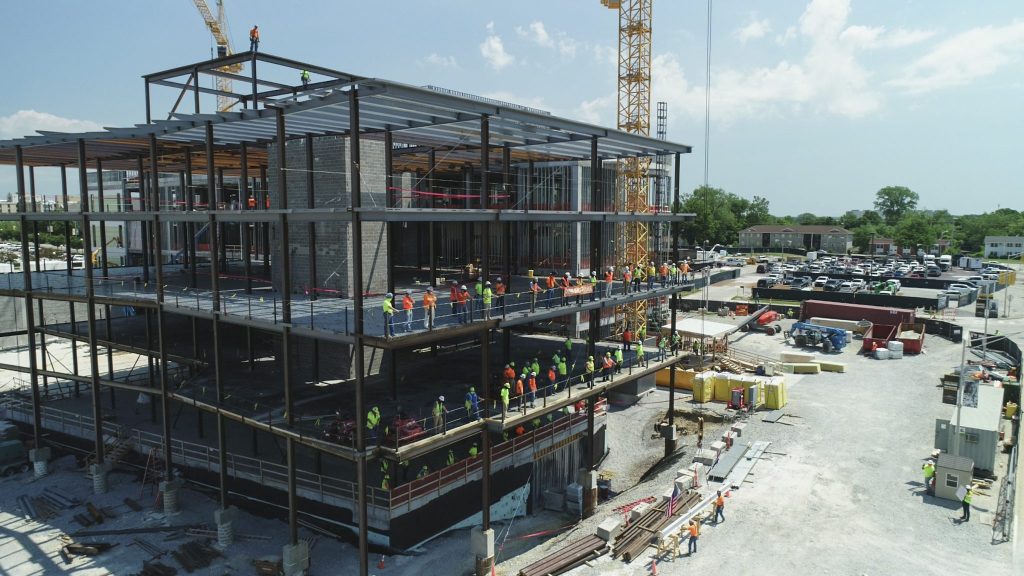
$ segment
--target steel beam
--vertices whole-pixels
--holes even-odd
[[[90,225],[87,210],[88,189],[86,165],[86,145],[84,139],[79,139],[78,143],[80,199],[80,206],[82,213],[82,233],[84,254],[88,255],[84,259],[84,277],[86,293],[89,348],[90,372],[92,393],[96,463],[101,465],[104,461],[104,448],[102,424],[103,417],[100,399],[99,368],[96,348],[97,344],[95,304],[94,299],[95,295],[92,263],[89,255],[92,250],[92,243]]]

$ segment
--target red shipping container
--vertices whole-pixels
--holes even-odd
[[[876,324],[896,325],[901,323],[910,325],[915,323],[915,311],[911,309],[905,309],[882,307],[866,305],[831,302],[816,300],[807,300],[801,304],[801,321],[813,317],[829,318],[856,321],[866,320]]]

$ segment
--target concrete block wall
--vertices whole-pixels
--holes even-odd
[[[326,136],[314,138],[313,146],[314,194],[313,208],[331,208],[343,210],[351,205],[350,141],[347,137]],[[351,256],[352,237],[350,221],[316,222],[316,287],[340,291],[341,297],[351,297],[354,292]],[[387,232],[383,223],[364,223],[361,239],[363,250],[363,292],[382,293],[386,291],[386,264]],[[386,203],[384,149],[383,142],[363,139],[361,143],[360,174],[362,189],[362,205],[368,207],[384,207]],[[309,235],[307,223],[289,222],[290,271],[293,293],[303,293],[310,285]],[[308,208],[305,141],[295,140],[286,144],[288,207],[294,209]],[[271,146],[269,157],[268,183],[272,210],[281,208],[280,177],[276,148]],[[280,263],[282,255],[280,226],[272,223],[273,260]],[[279,266],[272,266],[272,278],[275,289],[282,289],[284,270]]]

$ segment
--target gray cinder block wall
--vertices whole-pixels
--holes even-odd
[[[344,215],[351,202],[350,143],[348,137],[326,136],[314,138],[313,148],[314,194],[314,208],[336,209]],[[350,298],[354,292],[351,256],[351,226],[347,214],[341,221],[316,222],[316,288],[336,290],[341,297]],[[371,294],[381,294],[386,291],[386,264],[387,230],[383,223],[363,222],[362,230],[363,260],[363,292]],[[383,142],[364,138],[361,142],[360,174],[362,190],[361,199],[364,207],[384,207],[387,200]],[[310,267],[308,223],[289,221],[289,238],[292,294],[302,294],[310,285]],[[300,139],[286,143],[288,207],[292,209],[308,209],[305,141]],[[268,176],[272,210],[281,208],[280,175],[275,147],[270,147]],[[282,257],[280,226],[271,224],[273,252],[272,280],[275,290],[282,290],[284,270],[279,264]]]

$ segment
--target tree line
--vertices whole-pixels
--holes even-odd
[[[802,213],[795,216],[777,216],[770,213],[768,199],[756,195],[751,201],[719,188],[700,186],[675,206],[675,212],[696,213],[694,224],[684,227],[683,235],[689,245],[698,245],[706,241],[710,244],[737,245],[740,231],[754,225],[831,225],[840,226],[853,232],[854,251],[866,253],[874,238],[891,238],[898,246],[930,248],[940,240],[949,240],[948,252],[983,255],[984,236],[1024,236],[1024,213],[1008,208],[980,214],[954,215],[946,210],[918,210],[919,194],[903,186],[888,186],[877,191],[872,209],[848,211],[839,217]]]

